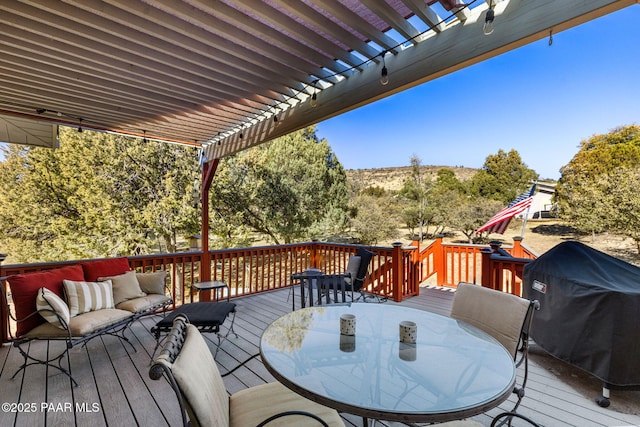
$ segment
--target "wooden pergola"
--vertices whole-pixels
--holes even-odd
[[[56,1],[18,0],[0,4],[0,141],[55,147],[57,125],[119,133],[144,138],[201,147],[206,161],[203,171],[203,253],[208,254],[208,193],[219,159],[380,99],[639,2],[636,0],[267,0],[70,0]],[[496,31],[487,36],[482,29],[491,14]],[[384,69],[389,83],[380,84]]]

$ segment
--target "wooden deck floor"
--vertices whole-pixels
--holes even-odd
[[[43,366],[33,366],[13,379],[9,379],[21,362],[21,355],[11,346],[0,347],[0,401],[3,405],[0,414],[0,426],[147,426],[180,425],[177,401],[166,380],[154,381],[148,378],[149,361],[155,342],[149,331],[158,318],[149,318],[133,326],[129,334],[136,348],[136,353],[113,337],[96,338],[85,347],[73,349],[71,353],[73,374],[80,384],[72,388],[68,377],[54,370],[47,371]],[[611,407],[604,409],[595,404],[594,398],[600,394],[601,384],[588,375],[570,367],[536,350],[534,345],[527,393],[520,411],[546,426],[640,426],[640,391],[612,391]],[[239,336],[223,342],[216,359],[222,371],[230,369],[257,352],[262,331],[271,322],[291,309],[287,290],[236,299],[238,305],[235,329]],[[228,390],[231,394],[244,388],[274,380],[257,358],[224,379]],[[402,302],[404,306],[433,311],[445,315],[449,313],[453,291],[433,288],[423,288],[421,295]],[[494,414],[511,407],[511,399],[498,408],[475,419],[488,426]],[[56,350],[43,343],[32,344],[30,352],[39,353]],[[361,426],[360,418],[344,414],[347,425]],[[216,338],[208,336],[211,348],[215,350]],[[378,423],[377,425],[400,425],[393,423]]]

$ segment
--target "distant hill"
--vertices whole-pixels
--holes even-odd
[[[358,187],[363,188],[378,186],[390,191],[399,191],[402,187],[405,180],[410,176],[411,170],[411,166],[403,166],[401,167],[375,168],[371,169],[352,169],[346,170],[347,177],[355,183]],[[461,181],[471,178],[478,170],[474,168],[443,166],[421,166],[422,171],[424,178],[436,179],[438,170],[445,168],[452,170]]]

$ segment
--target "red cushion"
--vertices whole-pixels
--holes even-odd
[[[84,272],[85,281],[95,282],[100,277],[109,277],[123,274],[131,270],[128,261],[126,257],[122,257],[120,258],[115,258],[93,261],[89,261],[80,263]]]
[[[36,311],[36,298],[38,289],[44,286],[62,298],[63,294],[63,279],[82,281],[84,280],[84,274],[81,265],[72,265],[45,271],[21,274],[10,276],[7,279],[11,288],[11,293],[14,304],[17,319],[22,319]],[[21,336],[45,321],[40,315],[35,315],[23,322],[17,322],[17,337]]]

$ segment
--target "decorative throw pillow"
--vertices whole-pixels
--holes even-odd
[[[109,277],[99,277],[97,280],[101,282],[110,280],[112,284],[113,300],[115,306],[122,302],[128,300],[146,296],[146,294],[142,291],[136,275],[135,271],[129,271],[123,274]]]
[[[89,282],[64,280],[63,283],[71,317],[84,313],[96,310],[110,308],[114,308],[112,288],[112,284],[110,280],[102,282]]]
[[[145,273],[136,273],[136,276],[142,291],[148,294],[154,294],[165,295],[165,283],[167,272],[165,271],[157,271],[159,272]]]
[[[45,287],[39,289],[36,299],[36,306],[37,310],[42,317],[50,323],[58,328],[65,329],[60,320],[61,318],[68,327],[70,316],[69,308],[65,301],[57,295]]]

